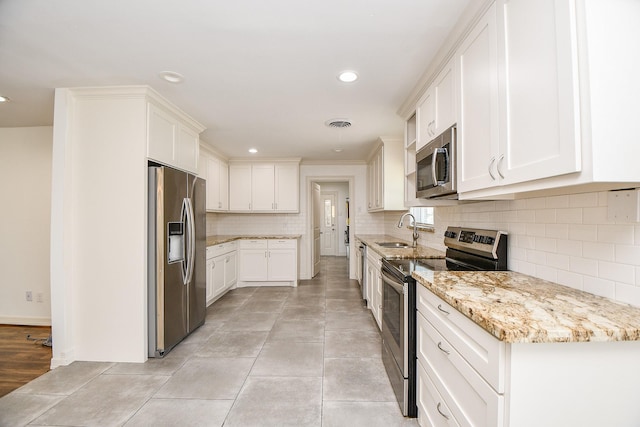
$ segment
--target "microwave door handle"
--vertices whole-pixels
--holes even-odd
[[[432,170],[433,185],[434,187],[438,185],[437,175],[436,170],[436,162],[437,158],[438,148],[437,148],[433,150],[431,166]]]
[[[433,178],[434,186],[442,185],[446,183],[446,176],[444,180],[438,180],[436,170],[437,156],[443,154],[445,157],[445,165],[447,165],[449,159],[447,150],[444,148],[436,148],[433,153],[432,160],[432,174]]]

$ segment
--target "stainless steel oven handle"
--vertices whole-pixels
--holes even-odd
[[[405,293],[404,292],[404,283],[402,282],[398,282],[397,279],[391,276],[384,270],[382,270],[382,276],[383,282],[388,284],[397,292],[401,294]]]

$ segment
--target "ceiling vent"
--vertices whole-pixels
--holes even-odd
[[[338,128],[346,128],[351,127],[352,123],[346,119],[330,119],[325,122],[325,125],[329,127]]]

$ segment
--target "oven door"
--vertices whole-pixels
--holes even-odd
[[[408,347],[407,312],[408,298],[406,285],[391,275],[382,268],[383,292],[383,306],[382,335],[383,341],[392,355],[403,377],[407,379],[408,373]]]

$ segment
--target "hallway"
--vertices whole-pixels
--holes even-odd
[[[152,359],[143,364],[78,362],[54,370],[0,399],[0,426],[40,425],[213,426],[416,426],[416,421],[402,417],[380,358],[380,336],[372,316],[362,303],[358,283],[348,279],[348,265],[345,257],[322,257],[320,273],[314,279],[301,281],[297,288],[272,287],[242,288],[231,291],[209,308],[205,324],[162,359]]]

